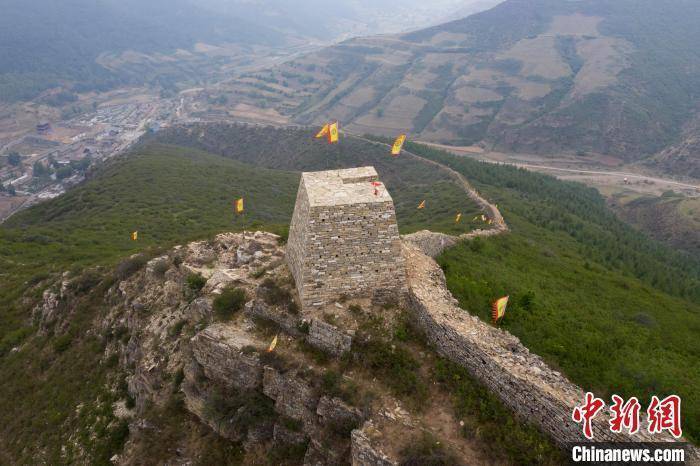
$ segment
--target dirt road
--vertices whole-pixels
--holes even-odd
[[[484,162],[502,164],[508,164],[534,171],[548,174],[564,180],[577,181],[599,189],[605,196],[622,191],[632,191],[637,193],[657,196],[668,190],[680,192],[690,197],[700,197],[700,185],[632,171],[623,171],[592,164],[586,160],[570,157],[550,158],[536,155],[518,154],[508,154],[497,152],[490,152],[475,146],[451,146],[421,141],[415,142],[447,151],[456,155],[468,157]]]

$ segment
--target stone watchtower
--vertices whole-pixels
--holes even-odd
[[[302,173],[289,235],[287,259],[292,272],[303,308],[316,307],[335,302],[342,295],[352,298],[369,297],[376,301],[399,301],[406,289],[406,278],[393,200],[383,184],[379,182],[376,170],[372,166],[349,169]]]

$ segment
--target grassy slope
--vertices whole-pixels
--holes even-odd
[[[640,236],[608,214],[601,213],[602,199],[583,186],[512,168],[486,165],[413,145],[411,149],[447,163],[462,173],[499,206],[512,229],[509,235],[459,245],[445,252],[438,260],[446,273],[449,288],[463,307],[484,320],[490,320],[490,303],[496,296],[511,295],[511,304],[501,326],[521,338],[523,343],[577,383],[602,395],[616,393],[645,399],[652,394],[676,393],[682,396],[685,434],[696,440],[700,437],[700,373],[695,370],[700,362],[700,313],[697,264],[663,252],[655,243]],[[644,259],[652,261],[647,266],[659,270],[659,279],[642,263]],[[665,284],[678,297],[658,290]],[[578,208],[566,208],[569,201]]]
[[[56,337],[26,338],[34,332],[28,317],[45,284],[33,285],[48,277],[56,278],[67,269],[75,276],[87,266],[112,265],[125,256],[144,250],[152,252],[191,240],[209,237],[217,232],[256,228],[284,233],[291,216],[299,175],[290,171],[270,170],[194,149],[155,144],[139,147],[135,154],[115,160],[101,170],[89,181],[58,198],[19,213],[0,228],[0,301],[3,310],[0,314],[0,375],[14,382],[0,385],[0,437],[10,440],[0,447],[0,463],[31,462],[33,452],[24,450],[27,446],[40,445],[43,451],[40,457],[52,464],[67,463],[80,458],[81,448],[85,448],[90,458],[103,465],[120,447],[124,431],[111,414],[110,403],[119,396],[105,389],[106,384],[114,385],[115,371],[100,361],[104,350],[99,339],[92,334],[93,320],[102,313],[100,296],[80,310],[69,322],[67,348],[56,349]],[[387,175],[392,194],[396,188],[399,220],[403,229],[431,228],[460,231],[470,229],[466,221],[455,228],[452,221],[454,211],[474,212],[475,208],[452,183],[439,177],[422,174],[424,166],[399,161],[399,171]],[[356,146],[343,147],[343,161],[320,159],[309,163],[313,166],[359,165],[365,154]],[[423,197],[442,206],[434,219],[414,207]],[[246,198],[246,214],[239,217],[232,214],[232,201],[241,195]],[[63,456],[59,451],[72,432],[80,432],[83,437]],[[75,416],[75,408],[80,402],[86,407],[83,414]],[[139,242],[130,241],[130,233],[139,230]],[[291,151],[297,142],[288,140],[286,147]],[[28,301],[18,298],[31,289]],[[263,147],[261,142],[252,141],[250,147]],[[21,346],[19,352],[8,352],[14,346]],[[90,441],[89,436],[97,429],[98,435]],[[303,167],[303,158],[296,163]]]
[[[76,420],[70,416],[77,402],[109,397],[102,386],[107,372],[98,362],[102,351],[90,337],[77,339],[61,354],[48,339],[32,339],[19,352],[1,355],[22,340],[31,329],[25,326],[31,305],[16,300],[30,278],[96,263],[109,264],[140,249],[165,247],[222,231],[248,227],[283,228],[290,218],[298,174],[250,167],[233,159],[289,169],[329,168],[370,163],[376,165],[396,200],[402,231],[442,225],[449,230],[454,209],[472,210],[449,184],[440,189],[441,177],[405,159],[391,159],[373,146],[349,140],[337,148],[314,142],[303,132],[276,132],[262,128],[256,133],[236,130],[205,139],[210,149],[228,157],[168,146],[142,146],[136,155],[115,161],[88,182],[57,199],[25,211],[0,228],[0,300],[5,308],[0,316],[0,373],[16,382],[0,387],[1,436],[9,439],[7,450],[17,452],[40,436],[54,459],[64,434],[96,423],[88,419]],[[662,258],[644,241],[637,245],[618,224],[601,226],[589,218],[598,208],[589,190],[538,175],[501,167],[485,166],[430,152],[464,172],[484,193],[498,202],[514,231],[510,235],[485,241],[482,249],[461,245],[441,257],[450,285],[465,307],[486,318],[489,299],[508,291],[515,298],[504,325],[577,382],[602,391],[619,390],[625,393],[674,389],[684,396],[687,434],[697,432],[697,376],[685,369],[697,366],[699,350],[691,337],[698,332],[698,306],[679,297],[673,298],[629,276],[624,257],[630,248],[640,253],[636,267],[645,272],[645,258],[662,276],[681,277],[679,284],[690,279],[693,268],[674,265],[675,258]],[[92,446],[102,458],[118,447],[119,431],[111,426]],[[88,307],[71,325],[70,335],[84,335],[97,311]],[[230,202],[239,195],[246,195],[248,211],[245,217],[233,218]],[[586,237],[575,237],[563,228],[574,214]],[[430,205],[442,205],[443,212],[434,218],[439,209],[415,211],[416,202],[426,197]],[[534,305],[526,312],[520,298],[528,291],[534,292]],[[92,403],[85,418],[94,417],[105,406]],[[141,233],[139,243],[129,241],[129,232],[137,228]],[[258,150],[275,137],[279,140],[266,152]],[[610,245],[621,254],[606,258]],[[90,384],[77,375],[90,372]],[[550,188],[546,195],[537,192],[537,186]],[[641,277],[649,283],[657,279],[651,275]],[[601,230],[613,236],[598,237]],[[0,447],[0,463],[6,453]]]
[[[111,264],[123,257],[149,247],[166,247],[195,238],[206,237],[220,231],[265,227],[279,230],[285,227],[291,212],[298,182],[298,174],[259,169],[227,159],[197,151],[160,146],[146,148],[136,155],[118,160],[103,169],[91,180],[56,199],[36,206],[14,216],[0,228],[1,262],[2,266],[0,302],[8,302],[22,290],[24,282],[31,278],[97,264]],[[0,335],[17,326],[26,316],[11,313],[2,316]],[[232,211],[233,200],[242,195],[246,196],[247,213],[237,218]],[[130,241],[130,231],[139,230],[139,242]]]
[[[121,258],[140,250],[162,248],[194,238],[206,237],[218,231],[257,227],[282,230],[285,226],[295,198],[298,174],[260,169],[202,152],[155,145],[136,155],[117,160],[98,173],[96,177],[63,196],[20,213],[0,229],[0,261],[2,265],[0,300],[3,311],[0,315],[0,374],[13,382],[0,384],[0,437],[9,440],[0,447],[0,464],[32,463],[41,459],[49,464],[70,464],[88,456],[91,464],[109,464],[109,458],[120,449],[124,439],[123,425],[113,419],[111,403],[124,395],[105,388],[119,383],[112,364],[101,361],[105,343],[94,334],[94,320],[102,311],[102,297],[98,292],[71,316],[65,337],[28,338],[18,352],[6,352],[34,332],[28,323],[32,302],[40,297],[41,284],[28,302],[17,298],[28,285],[47,276],[96,264],[112,264]],[[242,217],[233,216],[231,207],[233,198],[245,194],[249,211]],[[129,235],[134,228],[140,232],[138,242],[131,242]],[[79,404],[85,406],[77,416],[76,408]],[[62,445],[70,446],[64,454],[60,449]],[[68,439],[76,431],[80,437]]]
[[[691,198],[669,192],[660,197],[648,197],[635,194],[628,196],[624,193],[614,197],[614,206],[621,218],[658,240],[678,249],[685,251],[696,256],[700,254],[700,198]]]
[[[254,127],[243,125],[217,124],[191,125],[187,131],[176,128],[161,131],[152,137],[153,141],[196,148],[244,162],[268,168],[287,170],[309,171],[372,165],[377,169],[380,178],[386,185],[394,200],[401,232],[406,233],[429,227],[434,230],[457,234],[471,230],[476,224],[468,223],[477,211],[475,205],[469,201],[447,175],[436,170],[430,165],[404,157],[391,158],[387,149],[350,137],[343,136],[340,145],[330,145],[313,137],[316,131],[293,129],[280,130],[269,127]],[[457,212],[462,212],[464,220],[455,226],[454,219]],[[417,212],[416,207],[425,198],[428,208]]]

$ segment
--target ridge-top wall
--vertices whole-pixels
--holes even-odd
[[[520,417],[535,424],[556,443],[564,449],[571,442],[586,442],[581,426],[572,420],[573,409],[584,401],[584,390],[571,382],[559,372],[553,370],[538,356],[529,352],[519,339],[507,332],[484,323],[460,308],[446,286],[444,274],[436,262],[425,254],[413,242],[404,242],[403,251],[406,261],[408,292],[408,300],[412,323],[424,333],[428,342],[443,356],[465,368]],[[636,435],[618,434],[609,431],[609,414],[601,412],[593,420],[594,440],[600,442],[649,442],[674,441],[669,434],[650,435],[643,427]],[[697,449],[691,446],[687,448],[694,461],[700,459]],[[641,425],[646,426],[646,419],[641,419]]]

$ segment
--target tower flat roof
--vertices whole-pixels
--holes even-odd
[[[309,201],[310,206],[329,206],[368,203],[377,203],[392,202],[392,198],[383,183],[378,181],[378,174],[373,166],[355,168],[302,173],[302,177]],[[373,182],[380,183],[374,187]],[[377,193],[375,196],[375,188]]]

